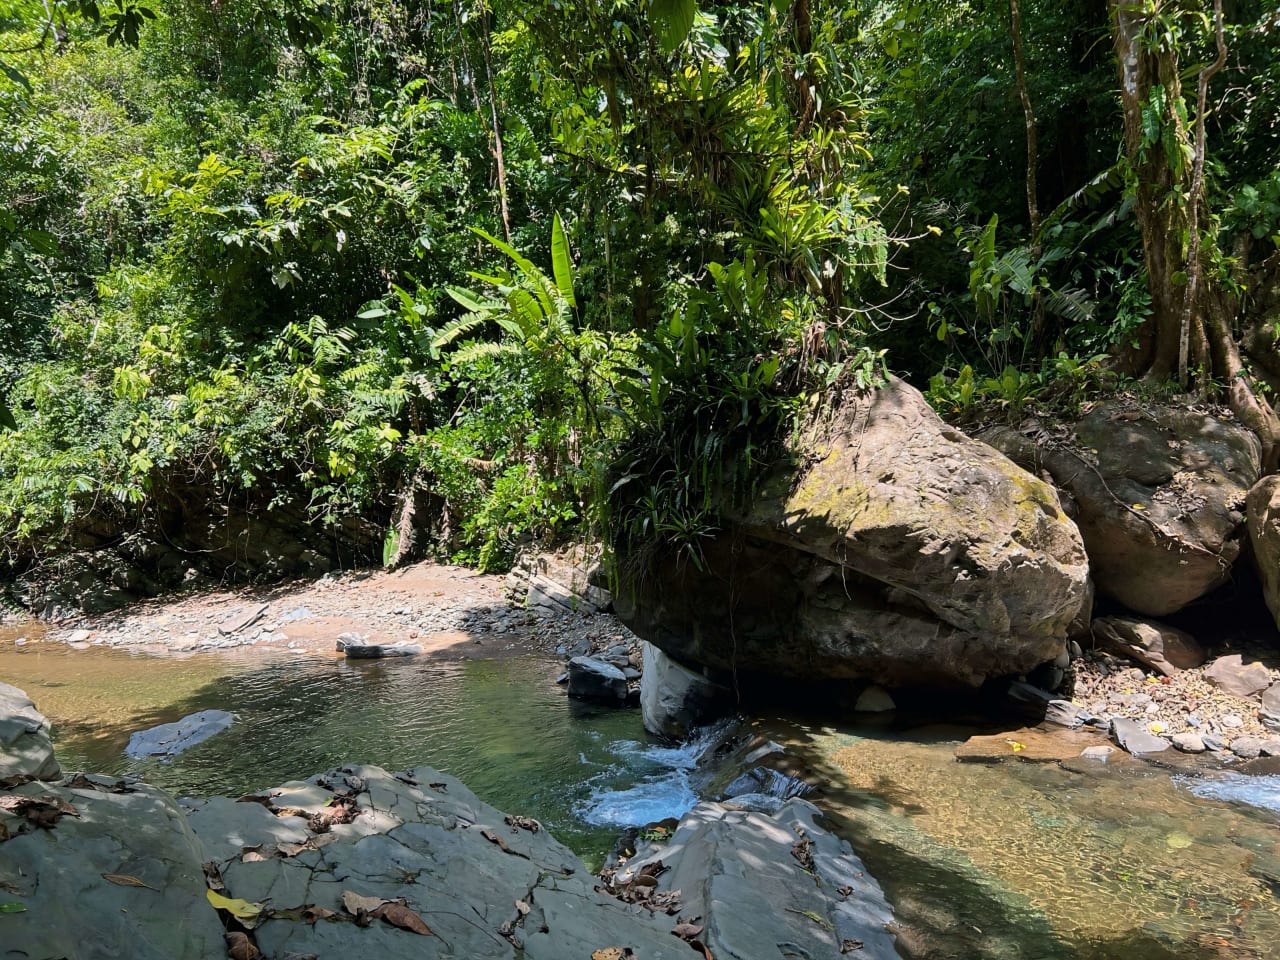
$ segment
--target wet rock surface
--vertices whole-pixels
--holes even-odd
[[[128,756],[138,758],[153,756],[172,757],[230,727],[235,719],[233,714],[220,710],[204,710],[175,722],[161,725],[132,734],[125,751]]]
[[[680,663],[649,643],[642,643],[643,671],[640,689],[640,702],[645,729],[656,735],[677,738],[688,737],[695,727],[714,719],[726,711],[732,702],[729,690]]]

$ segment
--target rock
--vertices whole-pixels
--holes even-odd
[[[1045,722],[1071,728],[1079,727],[1091,719],[1089,712],[1084,708],[1078,705],[1062,699],[1056,699],[1050,701],[1046,708],[1044,718]]]
[[[1237,715],[1233,714],[1226,714],[1219,718],[1219,723],[1223,728],[1232,729],[1240,729],[1244,724],[1243,719]]]
[[[1249,491],[1246,501],[1247,524],[1255,566],[1262,584],[1264,599],[1276,623],[1280,627],[1280,476],[1272,475],[1262,479]]]
[[[886,686],[977,686],[987,678],[1023,674],[1059,655],[1088,595],[1088,567],[1081,540],[1050,487],[987,446],[943,424],[917,391],[896,379],[813,418],[793,442],[791,464],[765,479],[754,505],[739,514],[718,518],[718,532],[701,539],[701,563],[678,562],[658,550],[643,564],[618,543],[621,585],[613,597],[618,614],[638,635],[686,663],[801,680],[865,679]]]
[[[720,716],[732,702],[730,691],[674,660],[648,642],[642,644],[643,668],[640,681],[640,704],[645,728],[656,735],[680,739],[688,737],[693,728]]]
[[[33,776],[42,781],[56,780],[62,775],[52,747],[49,723],[23,691],[6,683],[0,682],[0,779],[21,776]]]
[[[409,644],[383,644],[349,643],[339,647],[348,659],[375,659],[405,657],[419,655],[422,651],[421,646]]]
[[[1260,738],[1249,736],[1235,737],[1230,744],[1230,749],[1233,754],[1242,759],[1255,759],[1262,755],[1262,742]]]
[[[612,702],[625,701],[627,696],[627,681],[621,670],[612,665],[591,657],[577,656],[569,661],[568,695],[578,699]]]
[[[1207,749],[1202,737],[1196,732],[1182,732],[1171,737],[1173,745],[1178,751],[1189,753],[1202,753]]]
[[[1121,617],[1103,617],[1093,620],[1093,636],[1099,646],[1138,661],[1167,676],[1172,676],[1182,670],[1201,666],[1205,660],[1205,651],[1190,634],[1157,622]]]
[[[1074,427],[1074,443],[1037,444],[1034,438],[1042,432],[1038,424],[1030,424],[1026,433],[1003,426],[984,432],[981,436],[1019,463],[1046,469],[1064,497],[1075,505],[1075,519],[1084,540],[1097,590],[1139,613],[1154,616],[1170,614],[1227,581],[1245,535],[1242,503],[1261,473],[1260,446],[1256,436],[1246,428],[1179,405],[1146,404],[1139,410],[1122,401],[1098,403]]]
[[[1226,749],[1226,742],[1214,733],[1202,733],[1201,738],[1207,750],[1218,752]]]
[[[219,710],[206,710],[185,717],[176,722],[164,724],[133,733],[125,749],[126,755],[138,759],[154,756],[172,757],[230,727],[235,719],[234,714]]]
[[[1004,733],[972,736],[954,750],[958,761],[987,763],[1014,760],[1029,762],[1057,762],[1078,756],[1083,749],[1098,744],[1099,737],[1091,733],[1070,731],[1057,728],[1047,729],[1028,727]]]
[[[854,707],[855,712],[870,713],[891,711],[896,709],[896,705],[891,695],[881,687],[872,684],[860,693]]]
[[[1135,721],[1116,717],[1112,722],[1112,734],[1116,742],[1130,754],[1140,755],[1164,751],[1171,745],[1169,740],[1151,733],[1142,725]]]
[[[17,835],[3,842],[0,869],[0,900],[21,903],[26,911],[3,915],[0,953],[7,958],[74,957],[83,960],[210,960],[226,956],[222,925],[207,900],[200,848],[175,801],[159,789],[137,781],[126,784],[114,778],[91,777],[54,785],[30,783],[14,787],[9,794],[52,799],[69,805],[76,812],[59,817],[50,829],[36,829],[20,818],[0,812],[0,826]]]
[[[1087,747],[1082,750],[1079,755],[1081,758],[1105,763],[1108,762],[1115,749],[1108,745],[1101,744]]]
[[[1266,757],[1276,757],[1280,756],[1280,739],[1276,738],[1269,738],[1261,741],[1260,750],[1261,756]]]
[[[660,862],[666,869],[657,873],[657,896],[680,890],[681,915],[701,918],[699,939],[715,960],[759,960],[766,955],[833,958],[848,955],[871,960],[898,958],[891,929],[892,912],[879,886],[869,875],[848,844],[823,828],[818,809],[803,799],[792,799],[774,815],[740,810],[718,803],[701,803],[683,817],[669,841],[642,849],[613,877],[614,888],[623,887]]]
[[[1233,654],[1217,658],[1203,673],[1203,677],[1211,684],[1234,696],[1246,698],[1268,688],[1273,681],[1270,671],[1262,664],[1256,662],[1244,665],[1240,654]]]

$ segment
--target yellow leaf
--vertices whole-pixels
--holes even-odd
[[[1142,511],[1146,509],[1145,506],[1139,503],[1132,504],[1132,509],[1136,511]]]
[[[1164,724],[1158,721],[1155,721],[1149,724],[1149,729],[1152,733],[1157,734],[1164,732],[1166,728]]]
[[[210,889],[206,891],[207,899],[215,909],[224,910],[240,920],[252,920],[258,917],[262,910],[263,906],[240,899],[226,897]]]
[[[1025,744],[1022,743],[1015,740],[1009,740],[1007,741],[1015,753],[1025,749]]]

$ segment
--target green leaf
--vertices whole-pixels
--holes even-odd
[[[28,93],[33,92],[31,85],[26,76],[20,71],[12,67],[6,63],[0,60],[0,71],[12,81],[26,89]]]
[[[26,912],[27,906],[23,903],[9,901],[11,902],[0,902],[0,913],[11,913]]]
[[[650,0],[648,11],[650,26],[665,53],[671,53],[685,41],[692,27],[697,9],[696,0]]]
[[[572,261],[567,239],[560,216],[556,213],[553,220],[551,248],[554,277],[560,295],[570,307],[577,307],[574,291],[574,282]]]

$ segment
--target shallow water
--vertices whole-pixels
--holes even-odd
[[[570,700],[554,682],[562,664],[546,658],[446,661],[423,658],[371,661],[308,657],[262,659],[262,653],[203,655],[180,659],[139,655],[112,649],[75,650],[53,643],[0,644],[0,679],[25,689],[53,724],[56,750],[64,770],[137,775],[180,795],[240,795],[357,760],[396,770],[425,763],[456,775],[484,800],[503,810],[535,817],[588,862],[598,864],[618,839],[620,825],[683,814],[697,799],[687,787],[686,756],[649,743],[636,709],[599,709]],[[239,718],[232,728],[167,761],[130,759],[124,752],[130,733],[210,708],[230,710]]]
[[[955,762],[952,752],[965,731],[898,731],[810,725],[780,720],[765,723],[771,735],[801,751],[825,776],[830,786],[819,803],[833,812],[874,876],[884,885],[904,927],[900,942],[904,955],[932,960],[983,958],[1162,960],[1209,958],[1272,958],[1280,955],[1280,816],[1259,806],[1212,799],[1218,780],[1179,777],[1144,763],[1079,764],[1077,773],[1054,764],[1012,762],[996,765]],[[1253,801],[1276,787],[1273,777],[1242,784]],[[1226,778],[1239,797],[1243,778]]]

